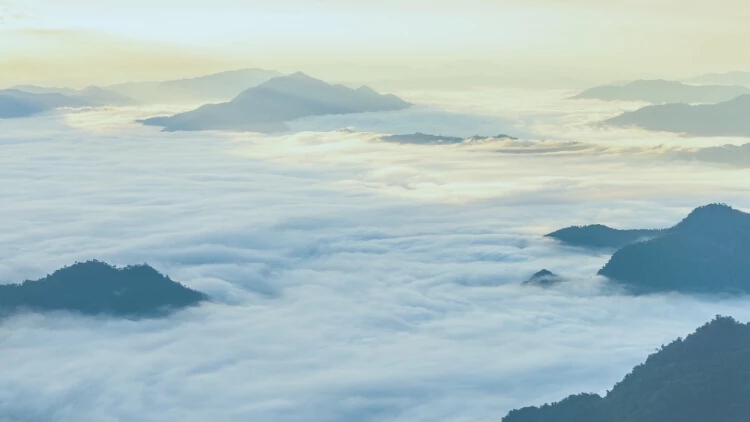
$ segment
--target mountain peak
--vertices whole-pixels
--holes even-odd
[[[675,227],[675,230],[693,229],[697,228],[705,230],[715,228],[722,228],[731,229],[738,218],[743,219],[748,215],[743,212],[735,209],[728,205],[721,203],[713,203],[696,208]]]
[[[312,80],[319,81],[319,79],[317,79],[303,72],[299,71],[294,73],[287,76],[281,76],[275,79],[291,79],[308,80]]]
[[[617,251],[598,273],[626,285],[636,293],[646,293],[670,291],[714,294],[750,292],[750,283],[747,276],[750,272],[750,261],[746,259],[750,246],[750,215],[724,204],[710,204],[695,209],[678,224],[649,240],[630,244]]]
[[[356,89],[356,91],[370,94],[377,93],[375,90],[368,86],[364,86],[364,85]]]
[[[716,215],[725,213],[729,213],[740,212],[732,207],[724,203],[713,203],[705,205],[695,208],[686,218],[690,219],[692,217],[706,215]]]
[[[533,278],[540,277],[548,276],[552,276],[555,274],[550,271],[545,269],[539,271],[532,276]]]
[[[313,89],[317,90],[330,88],[331,86],[325,82],[315,78],[302,72],[296,72],[292,74],[280,76],[273,78],[259,85],[257,88],[262,89],[270,89],[288,91],[295,94],[302,90],[309,89]],[[238,99],[256,91],[256,88],[250,88],[239,95],[235,100]]]
[[[69,266],[66,266],[57,270],[46,278],[69,277],[75,278],[88,277],[106,277],[124,270],[134,270],[146,272],[153,274],[159,274],[156,270],[146,264],[128,266],[121,269],[101,261],[93,260],[82,262],[77,262]]]

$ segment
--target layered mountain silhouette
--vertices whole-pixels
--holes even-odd
[[[501,420],[505,422],[664,422],[668,421],[691,422],[722,421],[750,421],[750,361],[750,324],[741,324],[729,317],[718,317],[684,339],[678,339],[647,358],[646,362],[636,367],[604,397],[594,394],[582,394],[571,396],[559,402],[538,407],[530,407],[512,411]]]
[[[86,88],[78,90],[69,88],[59,88],[43,87],[31,85],[18,85],[14,89],[33,94],[59,94],[73,99],[80,100],[88,106],[126,105],[133,105],[138,103],[133,99],[113,91],[94,86],[90,86]]]
[[[256,87],[248,89],[229,102],[205,105],[195,110],[168,117],[158,117],[142,121],[148,125],[161,126],[168,131],[220,130],[269,132],[282,131],[286,129],[284,122],[308,116],[312,116],[398,110],[409,108],[410,104],[393,95],[382,95],[367,87],[351,89],[342,85],[331,85],[301,73],[274,78]]]
[[[609,101],[643,101],[656,104],[673,103],[715,103],[727,101],[746,94],[750,94],[750,88],[744,86],[708,85],[689,85],[674,81],[660,80],[639,80],[623,85],[610,85],[596,87],[585,91],[572,98],[577,99],[597,99]]]
[[[0,285],[0,315],[7,315],[20,311],[66,311],[89,315],[107,315],[131,317],[145,317],[160,316],[174,310],[197,304],[208,299],[204,294],[188,288],[162,275],[148,265],[141,265],[118,268],[99,261],[90,261],[63,268],[41,279],[33,281],[26,281],[21,284]]]
[[[739,85],[750,86],[750,72],[734,71],[736,72],[718,73],[712,73],[698,76],[687,80],[688,83],[701,84],[728,85]]]
[[[632,112],[627,112],[621,115],[605,121],[608,125],[625,127],[634,126],[649,130],[679,133],[696,136],[750,136],[750,95],[743,95],[734,99],[716,104],[708,105],[671,104],[648,106]]]
[[[663,230],[624,230],[614,229],[604,225],[598,224],[593,225],[581,226],[574,226],[558,230],[544,236],[546,237],[553,238],[570,245],[591,248],[600,248],[604,249],[611,248],[617,249],[634,242],[651,238],[660,234]]]
[[[746,293],[750,291],[750,215],[722,204],[712,204],[695,209],[682,222],[647,241],[629,244],[618,250],[598,273],[624,285],[637,294],[653,292],[674,291],[690,293]]]
[[[136,100],[140,102],[153,104],[158,103],[170,104],[177,103],[202,103],[212,101],[225,101],[230,100],[249,88],[254,87],[275,77],[282,76],[279,72],[261,69],[240,69],[193,78],[156,82],[132,82],[108,86],[106,89]]]
[[[12,118],[27,117],[42,112],[65,107],[83,107],[90,106],[90,103],[82,99],[69,97],[58,93],[31,93],[15,89],[0,90],[0,118]]]
[[[544,269],[534,274],[527,280],[522,283],[524,285],[533,285],[543,287],[548,287],[560,283],[564,281],[564,279],[548,270]]]
[[[68,88],[43,87],[31,85],[19,85],[12,89],[32,94],[59,94],[71,99],[80,100],[82,106],[130,105],[142,103],[147,104],[162,103],[166,104],[185,103],[198,103],[210,101],[225,101],[233,98],[247,89],[258,85],[275,77],[282,76],[279,72],[260,69],[240,69],[193,78],[155,82],[131,82],[103,87],[92,86],[79,90]]]
[[[731,144],[719,146],[701,148],[691,154],[692,156],[688,155],[688,158],[695,159],[702,161],[725,164],[742,167],[746,167],[750,166],[750,142],[742,145],[731,145]]]

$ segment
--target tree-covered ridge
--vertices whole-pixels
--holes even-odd
[[[22,310],[39,311],[68,311],[91,315],[105,314],[123,316],[158,316],[174,310],[196,304],[207,299],[206,295],[186,287],[159,273],[147,264],[118,268],[99,261],[88,261],[60,269],[45,277],[34,281],[27,280],[21,284],[0,285],[0,313],[5,315]]]
[[[594,225],[570,227],[545,235],[571,245],[593,248],[611,248],[617,250],[608,262],[598,273],[624,286],[633,293],[640,294],[670,291],[711,294],[724,293],[750,293],[750,258],[750,215],[724,204],[715,203],[696,208],[686,217],[673,227],[661,230],[616,230],[603,225]]]
[[[699,293],[745,293],[750,291],[750,258],[750,215],[723,204],[711,204],[696,209],[677,225],[651,240],[627,245],[615,253],[599,274],[626,285],[635,293],[646,293],[662,291],[677,291]]]
[[[502,422],[705,422],[709,421],[738,422],[750,420],[750,325],[740,323],[729,317],[718,317],[684,339],[678,339],[650,356],[645,363],[637,366],[604,397],[593,394],[583,394],[571,396],[559,402],[538,407],[530,407],[511,411]]]
[[[583,226],[575,226],[564,228],[548,234],[544,236],[553,238],[570,245],[591,248],[608,248],[615,249],[620,248],[628,244],[651,238],[660,234],[663,230],[622,230],[614,229],[604,225],[598,224]]]

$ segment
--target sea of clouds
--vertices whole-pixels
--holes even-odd
[[[119,265],[148,263],[174,279],[211,295],[213,301],[163,319],[133,321],[60,314],[22,314],[0,322],[0,421],[229,421],[498,421],[510,408],[553,401],[581,391],[602,393],[659,346],[688,333],[719,313],[750,321],[750,300],[676,295],[626,296],[594,274],[610,256],[559,245],[542,237],[547,232],[573,224],[602,223],[622,228],[669,227],[698,205],[719,201],[750,210],[748,164],[700,159],[699,154],[725,140],[688,140],[627,130],[607,132],[603,142],[595,142],[600,129],[584,119],[586,104],[571,106],[567,115],[562,100],[526,104],[499,96],[447,107],[447,101],[432,100],[460,123],[463,115],[493,123],[489,134],[523,132],[522,140],[499,139],[450,145],[403,145],[380,141],[387,125],[411,119],[322,119],[308,124],[353,126],[355,131],[321,131],[320,125],[289,134],[164,133],[131,122],[155,110],[100,109],[0,122],[0,281],[6,283],[38,278],[75,261],[97,259]],[[544,267],[571,280],[553,290],[519,286],[522,281]],[[422,110],[421,132],[445,134],[445,115],[434,120]],[[524,115],[497,118],[508,102]],[[565,135],[558,138],[540,135],[556,124]],[[461,99],[451,93],[429,98]],[[489,104],[480,118],[477,104]]]

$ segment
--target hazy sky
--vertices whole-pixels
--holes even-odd
[[[512,0],[506,1],[472,0],[455,1],[437,0],[277,0],[272,2],[256,0],[126,0],[0,0],[0,84],[26,83],[60,83],[73,85],[183,76],[245,66],[303,70],[334,79],[367,80],[419,77],[426,68],[434,75],[499,78],[569,76],[587,79],[619,79],[636,75],[681,77],[703,72],[750,69],[750,52],[741,45],[750,37],[750,2],[743,0],[692,1],[664,0],[630,0],[614,3],[589,0]]]

